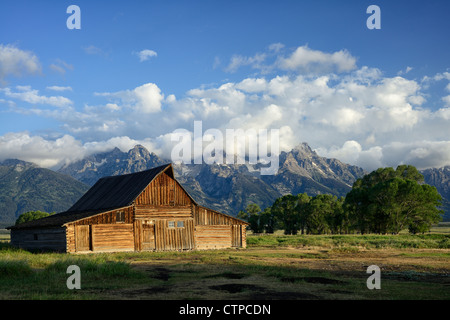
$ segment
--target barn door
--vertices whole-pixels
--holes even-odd
[[[142,238],[142,250],[154,250],[155,248],[155,226],[154,221],[144,221],[142,228],[143,237]]]
[[[76,247],[76,251],[87,251],[91,250],[91,236],[90,225],[79,225],[75,227]]]

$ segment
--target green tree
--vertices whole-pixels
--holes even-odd
[[[275,201],[271,208],[271,211],[280,222],[285,234],[297,234],[300,227],[300,214],[298,209],[296,208],[298,203],[298,197],[293,195],[285,195],[275,200]]]
[[[442,220],[443,210],[438,209],[442,203],[442,198],[435,187],[423,183],[418,189],[415,185],[415,192],[411,196],[411,198],[406,198],[405,203],[407,218],[404,223],[409,226],[408,227],[411,234],[422,233],[429,231],[432,225],[437,223]]]
[[[355,182],[351,191],[347,194],[344,207],[349,211],[349,216],[361,233],[369,232],[382,233],[392,233],[397,234],[407,226],[411,233],[423,232],[440,220],[442,211],[438,209],[442,199],[435,187],[423,184],[423,177],[414,166],[406,165],[399,165],[396,170],[392,168],[381,168],[374,171]]]
[[[346,195],[344,205],[344,209],[348,218],[349,224],[349,228],[359,230],[362,235],[370,231],[370,223],[371,225],[370,217],[368,213],[368,204],[369,206],[368,192],[362,186],[362,180],[358,179],[354,184],[352,190]]]
[[[260,207],[256,204],[250,203],[252,204],[247,205],[245,211],[240,210],[242,211],[239,212],[237,217],[248,222],[250,224],[249,227],[254,233],[262,233],[263,231],[263,227],[260,221],[261,216],[261,211]]]
[[[260,213],[260,224],[265,233],[273,233],[278,227],[278,222],[276,217],[272,212],[271,207],[269,207],[265,209]]]
[[[39,211],[40,210],[36,211],[29,211],[24,213],[19,216],[15,223],[17,225],[22,223],[31,221],[39,219],[52,215],[54,213],[50,213]]]
[[[331,232],[331,233],[335,234],[348,233],[348,218],[343,208],[343,204],[346,198],[342,197],[338,198],[334,196],[331,200],[330,205],[331,209],[329,215],[326,216],[327,223]]]
[[[308,196],[306,193],[302,193],[297,195],[297,204],[296,209],[299,215],[299,227],[301,231],[301,234],[304,234],[307,227],[307,221],[309,214],[308,207],[312,197]]]
[[[329,204],[326,198],[331,195],[319,194],[321,195],[314,196],[309,203],[307,209],[308,214],[306,222],[307,234],[322,234],[326,232],[328,228],[327,222],[325,218],[326,213],[329,211]]]

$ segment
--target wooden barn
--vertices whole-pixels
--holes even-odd
[[[198,205],[175,178],[172,165],[166,165],[136,173],[101,178],[67,211],[44,218],[9,227],[11,231],[11,244],[29,250],[46,250],[75,253],[119,251],[153,251],[233,248],[246,248],[246,227],[248,223],[228,215]]]

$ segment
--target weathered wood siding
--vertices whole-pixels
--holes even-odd
[[[126,207],[105,212],[98,214],[88,218],[83,219],[73,222],[74,225],[85,225],[104,224],[127,223],[133,223],[134,219],[134,211],[133,206],[128,206],[130,207]],[[117,221],[119,211],[122,212],[124,220],[122,221]]]
[[[232,234],[231,230],[232,226],[228,225],[196,225],[195,228],[195,238],[196,248],[201,250],[204,249],[213,249],[228,248],[232,246]]]
[[[195,248],[194,235],[193,209],[194,205],[191,199],[178,182],[165,173],[162,173],[150,183],[136,199],[134,209],[134,230],[135,248],[137,251],[146,250],[167,251],[174,250],[187,250]],[[177,225],[179,221],[183,221],[183,228]],[[173,227],[169,227],[169,222],[173,222]]]
[[[28,229],[11,230],[11,244],[18,247],[22,248],[26,250],[49,251],[53,251],[66,252],[66,237],[65,228],[61,227],[59,228]]]
[[[140,219],[136,219],[134,223],[134,242],[136,251],[143,251],[154,250],[156,249],[155,236],[155,220]]]
[[[135,221],[134,225],[135,235],[134,233],[135,245],[135,251],[142,251],[151,250],[160,251],[187,250],[195,249],[194,234],[194,226],[193,219],[160,219],[152,220],[140,219]],[[180,221],[183,225],[181,228],[178,225]],[[172,221],[172,227],[168,225]]]
[[[175,227],[171,228],[169,226],[169,221],[173,220],[155,220],[155,243],[157,251],[176,250],[189,250],[195,248],[194,237],[194,224],[192,219],[187,220],[182,220],[175,221]],[[177,221],[181,221],[184,223],[184,227],[177,227]]]
[[[194,211],[194,217],[196,225],[226,225],[245,224],[245,223],[237,219],[227,215],[221,213],[211,209],[200,206],[195,206]]]
[[[137,206],[142,205],[167,206],[189,206],[192,202],[191,198],[188,195],[183,189],[180,184],[165,173],[162,173],[149,184],[140,195],[136,198],[135,203]]]
[[[106,251],[134,251],[134,247],[133,224],[105,224],[103,225],[92,225],[92,250],[105,252]]]
[[[187,219],[193,217],[192,210],[192,205],[183,206],[177,205],[179,206],[160,206],[140,205],[136,205],[135,210],[135,218],[138,219]]]
[[[69,253],[73,253],[76,251],[76,247],[75,243],[76,239],[75,234],[75,226],[74,224],[70,224],[66,226],[66,251]]]
[[[231,246],[234,247],[242,247],[242,225],[232,225],[231,228],[231,238],[232,238],[231,242]]]
[[[75,251],[80,252],[92,250],[92,238],[91,234],[92,232],[91,225],[76,225],[75,228]]]
[[[246,236],[247,232],[246,231],[246,226],[243,225],[241,228],[241,246],[242,248],[246,248],[247,247]]]
[[[194,210],[194,219],[196,226],[196,244],[198,249],[233,247],[239,247],[246,248],[246,225],[243,221],[204,207],[199,206],[195,206]],[[215,236],[214,234],[216,229],[221,231]],[[220,226],[224,226],[224,228],[219,228]],[[209,225],[212,228],[208,228]],[[226,225],[229,228],[225,228]]]
[[[68,224],[66,230],[67,252],[103,251],[112,251],[114,246],[118,251],[125,250],[134,250],[134,240],[133,231],[134,211],[132,206],[106,212]],[[108,232],[117,233],[117,235],[113,234],[108,238]]]
[[[95,252],[118,251],[134,251],[134,243],[133,224],[117,223],[119,224],[107,224],[85,225],[68,226],[67,231],[68,239],[67,252],[84,252],[91,251]]]

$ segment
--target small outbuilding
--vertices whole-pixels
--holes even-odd
[[[198,205],[175,178],[171,163],[148,170],[130,174],[100,178],[69,210],[48,217],[8,227],[11,231],[11,244],[27,250],[47,250],[71,253],[131,251],[158,251],[233,248],[246,248],[246,230],[247,222],[217,211]]]

